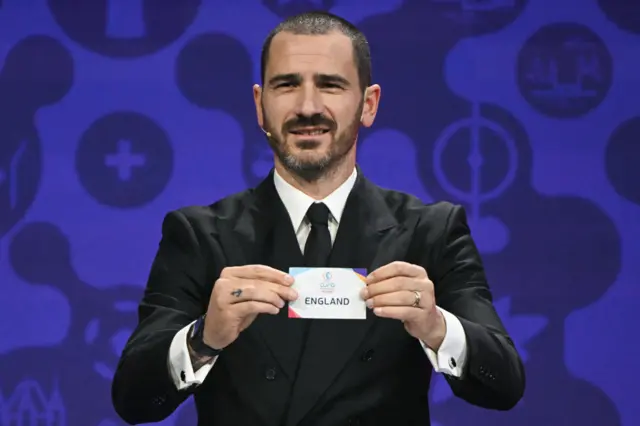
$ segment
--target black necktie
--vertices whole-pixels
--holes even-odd
[[[320,267],[327,266],[329,257],[332,247],[330,232],[328,228],[329,210],[324,203],[313,203],[308,210],[306,216],[311,225],[311,230],[304,247],[304,258],[305,266],[310,267]],[[286,410],[284,412],[281,424],[284,425],[288,415],[293,393],[301,365],[307,342],[308,335],[312,320],[293,320],[303,327],[303,332],[302,343],[296,368],[293,379],[294,384],[291,388]]]
[[[304,255],[305,265],[309,267],[318,267],[327,266],[328,261],[332,246],[330,233],[328,228],[329,210],[324,203],[313,203],[308,210],[306,216],[311,224],[311,230],[304,248]]]

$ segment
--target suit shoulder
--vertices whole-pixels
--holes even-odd
[[[216,218],[233,216],[246,205],[252,190],[248,189],[228,196],[216,201],[209,205],[191,205],[182,207],[168,212],[167,216],[176,216],[188,222],[191,227],[198,227],[203,224],[210,223]]]
[[[431,222],[440,223],[445,225],[449,222],[451,217],[458,211],[463,210],[463,206],[446,201],[432,202],[434,203],[423,204],[422,212],[423,218]]]
[[[433,224],[441,224],[444,226],[455,211],[461,209],[461,206],[447,201],[441,201],[430,203],[426,203],[417,197],[413,195],[403,192],[389,189],[379,188],[388,206],[398,214],[407,215],[419,215],[422,221],[427,221]]]

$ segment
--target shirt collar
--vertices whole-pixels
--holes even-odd
[[[297,232],[301,225],[311,204],[315,202],[323,202],[328,208],[334,220],[339,223],[348,197],[355,184],[357,176],[356,168],[345,182],[323,200],[316,200],[291,185],[287,182],[274,170],[274,183],[276,190],[289,214],[292,224]]]

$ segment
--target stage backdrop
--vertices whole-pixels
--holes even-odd
[[[496,306],[526,363],[527,385],[525,399],[510,413],[483,411],[456,399],[439,376],[432,381],[432,418],[436,425],[611,426],[640,424],[637,383],[640,376],[637,298],[640,267],[640,4],[624,0],[87,0],[3,0],[0,15],[0,426],[122,426],[111,406],[110,383],[119,354],[136,321],[136,309],[159,239],[164,213],[189,204],[206,204],[257,183],[267,172],[273,160],[256,122],[251,87],[259,78],[259,51],[265,35],[285,16],[314,8],[329,10],[354,21],[367,34],[372,47],[374,80],[382,86],[382,106],[374,127],[361,136],[358,162],[375,183],[415,194],[426,203],[444,199],[466,206],[473,234],[484,257]],[[161,425],[194,426],[195,418],[191,401]]]

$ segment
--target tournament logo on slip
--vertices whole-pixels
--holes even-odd
[[[542,27],[527,40],[521,50],[517,62],[517,83],[523,98],[537,111],[549,117],[564,119],[581,117],[599,106],[606,96],[612,83],[613,61],[609,51],[601,38],[589,28],[581,24],[568,22],[561,22]]]
[[[324,293],[333,293],[335,289],[335,284],[332,280],[332,274],[329,270],[323,274],[323,280],[320,284],[320,291]]]

